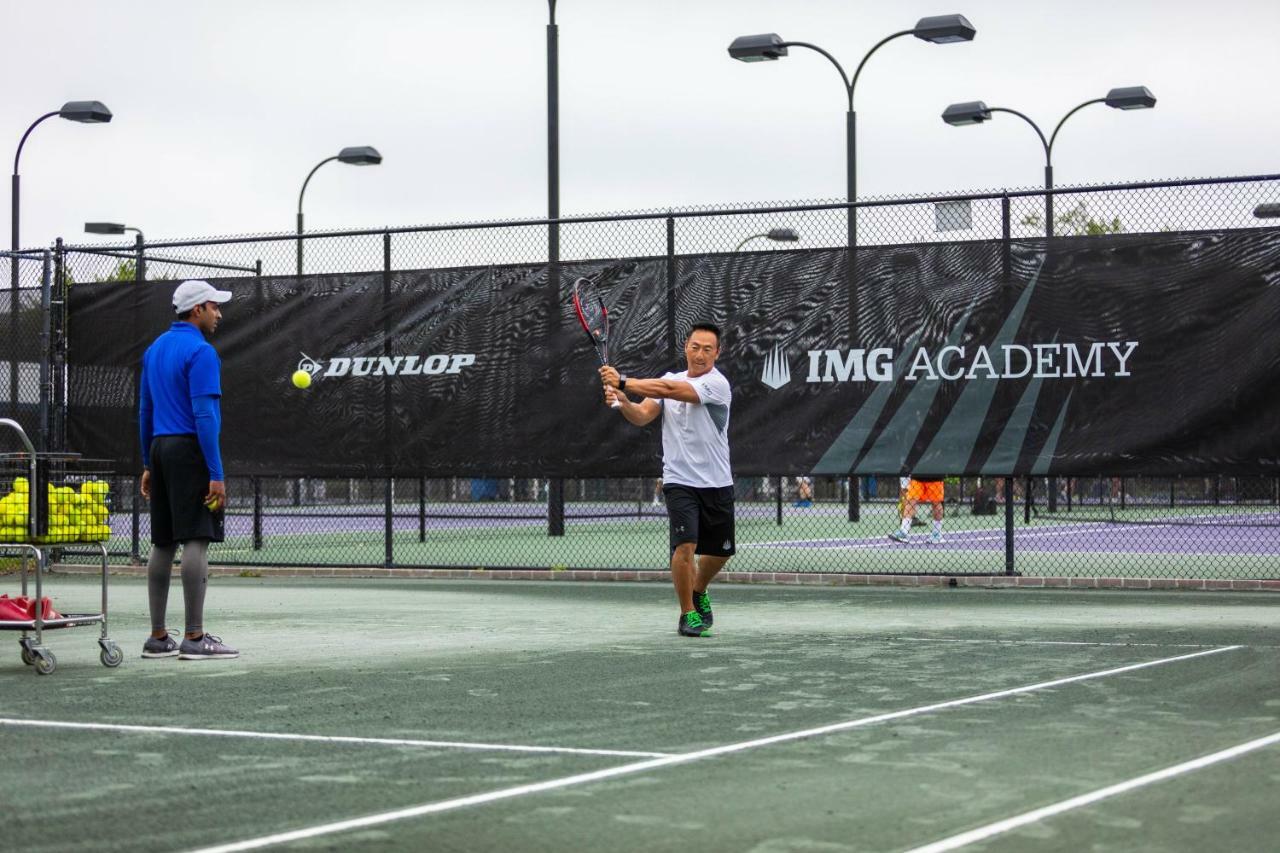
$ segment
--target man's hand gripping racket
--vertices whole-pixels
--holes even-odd
[[[597,290],[595,283],[585,278],[578,278],[573,285],[573,303],[576,316],[595,349],[601,365],[608,365],[609,318],[607,309]],[[621,403],[611,388],[606,388],[606,396],[610,398],[612,408],[621,408]]]

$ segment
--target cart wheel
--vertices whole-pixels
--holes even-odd
[[[123,652],[117,645],[111,643],[104,646],[100,653],[100,659],[102,664],[109,668],[114,668],[119,666],[123,659]]]
[[[36,658],[25,646],[22,647],[20,652],[22,661],[25,665],[32,666],[35,662]]]
[[[52,652],[46,650],[37,654],[34,664],[36,673],[40,675],[48,675],[54,672],[56,668],[56,658]]]

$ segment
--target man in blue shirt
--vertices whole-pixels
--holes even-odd
[[[177,321],[146,350],[142,362],[139,414],[143,466],[141,493],[150,503],[152,549],[147,570],[152,632],[143,649],[143,658],[177,657],[189,660],[238,658],[238,652],[203,630],[203,606],[207,583],[209,542],[222,541],[222,511],[227,497],[219,447],[221,385],[219,356],[205,337],[214,333],[222,316],[219,305],[232,299],[231,292],[218,290],[205,281],[182,282],[172,295]],[[181,645],[166,632],[165,614],[173,564],[179,542],[183,545],[181,565],[186,624]]]

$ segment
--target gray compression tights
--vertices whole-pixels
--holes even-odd
[[[183,543],[181,570],[185,607],[186,633],[198,634],[203,632],[203,609],[208,577],[208,540],[194,539]],[[172,572],[172,565],[177,549],[177,544],[165,546],[153,545],[148,565],[148,587],[152,627],[154,631],[165,631],[165,616]]]

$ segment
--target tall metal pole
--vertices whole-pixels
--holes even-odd
[[[303,273],[303,236],[304,228],[303,201],[306,189],[311,179],[319,168],[329,162],[339,159],[337,155],[326,158],[315,165],[306,177],[300,191],[296,218],[297,240],[296,263],[296,272],[300,277]]]
[[[856,113],[852,105],[852,85],[850,85],[850,102],[846,120],[846,154],[847,200],[849,204],[847,212],[847,296],[849,308],[849,335],[851,348],[857,348],[859,335],[857,276],[857,211],[855,205],[857,193],[856,136]],[[848,479],[848,498],[847,517],[850,522],[860,521],[860,496],[858,475],[851,473]]]
[[[549,0],[549,22],[547,26],[547,139],[548,167],[548,219],[553,220],[548,227],[548,307],[553,336],[559,315],[560,271],[559,218],[560,212],[559,199],[558,46],[558,27],[555,21],[556,0]],[[548,536],[563,536],[565,525],[564,477],[555,477],[548,481]],[[552,383],[558,383],[558,371],[552,367]]]
[[[555,22],[555,12],[556,0],[549,0],[550,20],[547,26],[547,119],[548,183],[548,218],[554,220],[559,219],[559,151],[558,94],[558,26]],[[553,223],[549,230],[549,260],[559,261],[559,232],[558,223]]]
[[[20,251],[20,183],[19,166],[21,153],[27,139],[36,126],[48,118],[58,115],[58,111],[53,111],[45,114],[34,121],[23,134],[15,153],[11,183],[11,249],[15,254],[10,258],[11,278],[10,327],[10,387],[11,417],[16,420],[18,415],[18,360],[17,343],[19,332],[19,257],[16,253]]]

